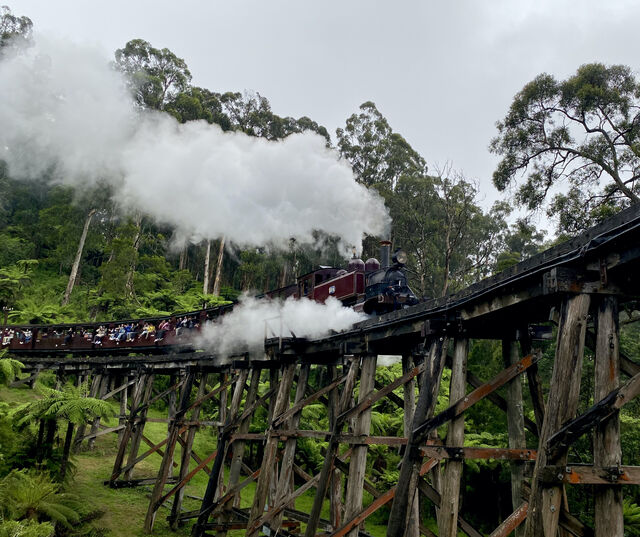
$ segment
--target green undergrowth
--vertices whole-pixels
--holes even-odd
[[[97,437],[93,451],[85,448],[72,457],[74,469],[73,478],[67,485],[67,491],[80,497],[87,509],[102,514],[88,524],[95,530],[94,535],[113,537],[144,537],[143,525],[149,503],[152,486],[113,489],[104,484],[110,477],[117,450],[117,437],[116,433]],[[207,486],[208,476],[204,471],[199,471],[185,488],[184,510],[194,510],[199,508],[201,499]],[[159,537],[190,535],[191,524],[174,531],[170,529],[166,519],[173,501],[171,498],[157,513],[153,534]],[[37,392],[24,387],[10,389],[3,387],[0,391],[0,400],[13,406],[33,400]],[[132,474],[132,479],[156,477],[162,457],[155,452],[136,465]],[[216,442],[211,428],[199,430],[194,442],[194,452],[204,459],[215,450]],[[148,421],[145,426],[144,434],[153,444],[162,441],[167,435],[167,423]],[[311,489],[296,499],[295,508],[306,513],[311,511],[315,490]],[[255,490],[255,482],[242,489],[241,495],[241,508],[251,507]],[[374,537],[383,537],[386,533],[386,525],[367,522],[366,531]],[[147,416],[152,420],[166,417],[166,412],[151,410]],[[329,505],[325,502],[321,518],[329,518]],[[102,422],[107,426],[117,425],[117,418],[111,418]],[[228,536],[241,537],[245,531],[230,531]],[[143,442],[140,447],[139,455],[148,450],[149,446]],[[174,460],[179,463],[181,451],[177,448]],[[365,492],[365,504],[373,499]],[[191,460],[190,469],[196,468],[196,462]],[[119,408],[114,403],[116,414]],[[172,485],[167,485],[167,493]],[[177,465],[173,471],[179,471]]]

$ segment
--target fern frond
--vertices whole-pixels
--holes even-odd
[[[14,381],[21,372],[24,365],[20,362],[11,358],[0,358],[0,384],[7,385]]]

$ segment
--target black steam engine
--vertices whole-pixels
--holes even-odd
[[[383,248],[383,267],[378,270],[367,275],[363,308],[364,313],[382,313],[418,304],[418,299],[408,285],[405,267],[407,257],[405,251],[397,250],[392,257],[392,265],[388,261],[388,248],[386,263],[384,259],[384,245]]]

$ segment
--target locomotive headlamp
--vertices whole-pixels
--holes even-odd
[[[407,255],[405,251],[401,249],[399,249],[394,252],[392,259],[394,263],[402,265],[405,265],[407,261]]]

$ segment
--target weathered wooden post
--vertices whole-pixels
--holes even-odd
[[[396,491],[392,506],[387,529],[387,537],[403,537],[411,512],[410,507],[418,488],[419,472],[419,467],[422,457],[420,450],[420,444],[423,439],[415,435],[414,431],[432,416],[436,405],[446,354],[447,340],[436,336],[430,343],[425,370],[421,380],[419,398],[415,411],[412,429],[409,436],[406,450],[403,458],[398,482],[403,484]]]
[[[349,473],[345,497],[345,520],[349,520],[361,511],[362,507],[363,489],[366,467],[367,451],[367,444],[361,444],[353,446],[349,467]],[[366,354],[361,357],[361,370],[358,403],[362,403],[369,394],[374,390],[377,355]],[[369,436],[371,420],[371,406],[357,415],[353,433],[356,436]],[[359,534],[357,527],[348,533],[346,537],[355,537]]]
[[[539,449],[534,472],[525,532],[525,537],[556,537],[563,493],[561,485],[543,485],[540,480],[541,474],[547,465],[563,465],[566,461],[566,452],[554,460],[548,459],[546,451],[546,442],[564,423],[575,416],[577,409],[582,368],[585,336],[590,300],[589,295],[580,294],[566,297],[563,302],[557,339],[555,360],[544,421],[539,434]]]
[[[182,444],[181,457],[181,462],[178,477],[180,483],[185,479],[189,472],[189,464],[191,460],[192,450],[196,432],[199,426],[193,423],[188,426],[186,438]],[[176,492],[171,511],[171,528],[175,530],[179,527],[180,523],[179,517],[185,492],[183,486]],[[208,374],[203,372],[200,376],[200,383],[196,397],[197,401],[201,400],[205,396]],[[201,408],[201,403],[195,404],[191,416],[192,422],[198,422]],[[182,425],[174,421],[174,426]],[[173,467],[172,463],[169,467],[169,472]]]
[[[619,386],[619,332],[617,299],[613,297],[602,297],[597,306],[594,399],[595,404]],[[624,531],[623,516],[622,487],[618,485],[595,487],[595,537],[622,536]],[[612,416],[596,426],[594,437],[594,467],[615,467],[621,465],[620,422],[618,411]]]
[[[168,420],[167,429],[168,433],[169,433],[173,419],[175,418],[177,401],[177,395],[176,390],[172,390],[167,396],[167,414]],[[174,373],[169,375],[169,386],[173,386],[177,381],[178,376]]]
[[[516,376],[506,385],[507,397],[507,421],[509,448],[514,449],[526,448],[526,440],[525,435],[521,376]],[[512,506],[513,512],[522,505],[524,468],[523,462],[517,461],[511,461],[511,480]],[[505,368],[515,364],[521,359],[518,349],[518,344],[515,340],[503,339],[502,344],[502,352]],[[522,537],[525,528],[518,527],[515,532],[516,537]]]
[[[331,473],[329,488],[330,512],[330,519],[332,526],[336,529],[340,527],[342,523],[344,512],[344,506],[342,500],[342,473],[336,468]],[[339,413],[340,394],[337,387],[329,392],[328,397],[328,414],[330,431],[335,429]],[[337,366],[328,366],[329,381],[334,383],[338,378]]]
[[[93,375],[92,381],[88,396],[92,398],[96,397],[99,391],[100,386],[102,383],[102,373],[98,373]],[[74,443],[74,449],[77,450],[80,446],[82,442],[85,432],[87,424],[83,423],[78,426]]]
[[[39,364],[35,369],[28,382],[30,389],[34,389],[36,385],[37,379],[42,368]]]
[[[160,507],[160,502],[166,482],[173,464],[175,447],[182,427],[182,422],[188,409],[191,391],[194,381],[195,373],[189,372],[182,389],[178,408],[170,424],[170,428],[166,446],[163,457],[151,496],[149,505],[144,524],[144,531],[150,533],[153,528],[157,511]]]
[[[228,414],[223,427],[225,428],[229,427],[231,423],[237,423],[239,416],[239,410],[245,389],[248,376],[248,369],[242,369],[237,373],[233,387],[233,394],[231,399],[231,403],[228,409]],[[219,481],[218,498],[221,498],[224,494],[224,490],[223,486],[224,482],[224,472],[222,472]],[[227,532],[225,528],[216,532],[216,537],[224,537]],[[226,451],[228,451],[228,445],[219,448],[223,450],[223,460],[227,459]],[[223,522],[227,520],[228,516],[222,518]],[[225,380],[229,376],[226,376],[221,380]]]
[[[131,479],[133,468],[133,463],[137,458],[139,449],[144,431],[148,409],[148,404],[152,391],[154,378],[154,374],[145,374],[143,377],[144,387],[141,391],[141,396],[137,405],[133,419],[133,430],[131,438],[131,444],[127,464],[128,468],[124,473],[124,479],[127,480]],[[132,408],[132,414],[134,413]]]
[[[132,388],[132,392],[131,405],[129,415],[126,420],[126,426],[119,441],[118,450],[114,461],[114,465],[110,482],[112,485],[122,472],[123,463],[129,441],[134,431],[136,416],[136,412],[139,405],[143,393],[147,375],[145,374],[136,374],[136,382]]]
[[[448,459],[445,464],[442,480],[441,502],[438,520],[439,533],[440,537],[456,537],[459,506],[460,483],[463,467],[463,461]],[[451,405],[466,395],[466,375],[469,346],[468,338],[455,338],[449,398]],[[449,425],[445,444],[449,446],[460,447],[464,445],[464,416],[459,416],[451,421]]]
[[[412,428],[415,411],[415,390],[416,380],[413,378],[403,385],[404,404],[404,417],[403,424],[405,437],[409,438]],[[420,520],[419,491],[416,489],[413,499],[409,499],[411,507],[409,508],[408,525],[406,531],[406,537],[420,537],[420,531],[419,524]],[[402,355],[402,369],[403,375],[409,373],[415,366],[414,360],[412,354]]]
[[[280,474],[278,478],[277,491],[275,498],[274,505],[279,505],[292,491],[293,473],[294,459],[297,441],[296,437],[291,437],[286,440],[282,457]],[[309,376],[310,368],[310,364],[305,364],[300,367],[294,403],[295,405],[304,399],[306,389]],[[292,431],[297,429],[300,423],[301,409],[286,421],[284,426],[286,430]],[[275,532],[279,529],[283,518],[283,510],[273,518],[272,528]]]
[[[96,396],[98,398],[102,398],[108,391],[110,375],[106,374],[102,374],[101,379]],[[99,430],[100,418],[98,417],[92,421],[90,432],[91,435],[95,435]],[[93,450],[95,446],[95,441],[96,437],[92,436],[87,443],[89,450]]]
[[[232,488],[240,482],[240,475],[245,447],[245,442],[242,440],[235,440],[232,445],[232,457],[229,472],[229,488]],[[259,384],[262,370],[258,368],[254,368],[251,373],[250,382],[245,401],[245,412],[251,408],[256,400],[258,393]],[[239,421],[237,432],[240,434],[248,433],[253,412],[251,413]],[[240,505],[240,494],[236,493],[233,503],[236,507]]]
[[[229,388],[225,388],[220,392],[219,399],[219,417],[220,429],[227,423],[229,414],[228,403]],[[217,497],[222,496],[224,492],[224,472],[221,472],[219,478],[217,492]],[[220,385],[223,386],[229,381],[229,375],[226,371],[220,374]],[[244,389],[244,382],[243,387]]]
[[[121,428],[118,433],[118,443],[121,443],[123,438],[126,425],[127,408],[128,402],[128,398],[129,388],[125,386],[125,388],[120,392],[119,409],[119,414],[118,423]],[[122,381],[124,385],[128,384],[130,377],[126,375],[122,377]]]
[[[331,432],[331,436],[323,465],[318,481],[314,501],[305,533],[305,537],[314,537],[319,523],[322,506],[334,468],[334,460],[338,450],[338,437],[342,428],[343,423],[336,418]],[[346,410],[351,398],[352,393],[359,369],[358,359],[352,358],[349,362],[349,367],[341,396],[338,405],[338,414]]]
[[[199,537],[205,534],[206,528],[211,512],[215,506],[214,502],[218,492],[219,485],[224,469],[224,463],[227,447],[230,442],[232,430],[230,420],[219,428],[220,433],[218,437],[217,446],[214,463],[210,473],[208,482],[196,523],[192,528],[192,536]],[[244,382],[241,388],[236,384],[236,390],[244,389]],[[224,388],[224,383],[220,388]],[[220,381],[224,380],[222,376]]]
[[[267,496],[267,507],[272,505],[276,494],[278,470],[279,463],[277,458],[273,462],[275,471],[271,472],[270,477]],[[274,390],[274,394],[277,394],[279,386],[280,376],[280,369],[272,369],[270,372],[270,387]],[[278,414],[274,414],[277,397],[271,397],[268,413],[268,423],[272,423],[273,419]],[[289,404],[287,403],[287,409]]]
[[[290,393],[297,364],[293,363],[284,366],[272,409],[269,428],[265,445],[260,474],[255,491],[254,499],[248,521],[247,532],[247,537],[258,536],[260,528],[254,526],[263,514],[271,488],[272,475],[277,471],[277,463],[276,458],[279,439],[277,435],[277,431],[273,430],[273,420],[290,407]]]

